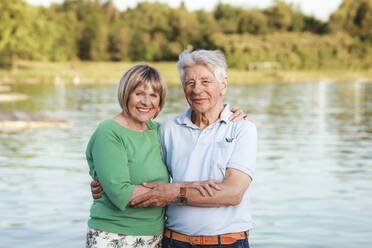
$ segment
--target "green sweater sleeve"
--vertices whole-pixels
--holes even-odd
[[[103,193],[106,193],[108,198],[115,206],[121,210],[124,210],[129,202],[134,189],[135,185],[131,184],[130,175],[128,165],[128,160],[124,145],[120,139],[113,130],[101,126],[97,129],[95,139],[92,145],[91,153],[96,176],[103,189]]]

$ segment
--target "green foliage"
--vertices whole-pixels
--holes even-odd
[[[216,7],[216,8],[214,12],[214,16],[221,28],[224,33],[237,33],[238,30],[239,20],[244,11],[242,8],[235,7],[229,6],[231,5],[219,3]]]
[[[37,15],[37,9],[29,6],[20,0],[12,1],[14,0],[5,0],[0,2],[0,10],[1,8],[0,17],[0,56],[2,64],[8,64],[12,63],[14,67],[17,57],[32,58],[36,52],[34,46],[35,40],[37,37],[32,31],[34,27],[38,28],[35,22],[30,22],[29,20],[35,19]]]
[[[351,0],[344,0],[339,9],[335,12],[332,15],[329,23],[331,31],[335,33],[340,30],[344,30],[350,34],[355,35],[363,39],[372,39],[372,0],[357,0],[359,1]]]
[[[250,69],[252,63],[269,62],[287,69],[352,68],[367,68],[371,65],[372,35],[372,0],[345,0],[327,23],[302,13],[299,9],[281,0],[274,1],[274,5],[263,10],[242,8],[220,3],[216,7],[214,11],[208,12],[201,10],[191,12],[186,9],[184,4],[177,8],[171,8],[165,4],[141,2],[134,8],[123,11],[116,9],[112,0],[66,0],[60,4],[53,4],[47,8],[28,5],[22,0],[1,0],[0,5],[0,66],[11,65],[16,68],[17,60],[65,61],[76,60],[103,61],[149,61],[176,60],[183,49],[220,49],[224,51],[231,67]]]
[[[269,26],[274,30],[284,31],[285,30],[289,30],[290,27],[292,22],[292,5],[287,4],[284,2],[279,0],[275,0],[275,5],[271,7],[270,7],[264,12],[268,18]]]
[[[334,69],[338,68],[359,69],[367,69],[371,62],[370,55],[371,49],[365,51],[365,46],[358,40],[354,39],[346,33],[338,33],[334,35],[321,35],[309,33],[279,32],[265,35],[253,35],[249,34],[239,35],[227,35],[221,33],[214,35],[213,39],[216,44],[218,49],[223,50],[227,57],[229,66],[241,69],[251,69],[251,65],[260,62],[270,62],[275,65],[277,61],[283,69],[317,69]]]
[[[110,55],[110,58],[114,61],[128,61],[129,59],[130,49],[130,45],[132,41],[132,37],[133,35],[129,27],[126,27],[124,22],[120,20],[120,21],[116,22],[111,26],[109,36],[108,47],[108,51]]]
[[[254,11],[246,11],[241,17],[238,24],[238,29],[239,33],[245,33],[245,32],[253,34],[264,34],[268,32],[268,19],[262,12],[255,10],[257,11],[252,10]]]

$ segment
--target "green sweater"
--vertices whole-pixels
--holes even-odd
[[[143,132],[138,132],[125,128],[113,120],[106,120],[100,124],[92,136],[88,144],[86,152],[86,156],[92,178],[99,181],[103,189],[102,197],[93,203],[90,210],[90,219],[88,222],[88,226],[95,229],[109,232],[130,235],[144,235],[148,236],[161,234],[163,232],[164,220],[164,208],[157,207],[139,208],[128,207],[127,205],[134,189],[135,185],[140,185],[144,182],[149,182],[158,181],[168,183],[169,179],[166,167],[162,161],[161,153],[161,149],[158,137],[158,123],[150,121],[147,124],[150,129]]]

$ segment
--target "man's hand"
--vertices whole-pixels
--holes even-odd
[[[176,202],[179,193],[180,187],[184,187],[193,188],[197,190],[203,197],[208,195],[213,197],[214,193],[213,190],[218,191],[222,189],[219,185],[223,181],[211,180],[206,181],[194,182],[183,182],[171,183],[167,184],[159,182],[144,183],[143,186],[151,189],[151,191],[134,198],[128,204],[137,207],[147,207],[152,206],[163,207]]]
[[[232,108],[231,111],[232,112],[234,113],[229,117],[230,122],[231,121],[236,122],[242,119],[246,120],[249,119],[248,115],[246,114],[241,110],[237,108]]]
[[[90,184],[92,196],[94,200],[96,200],[100,198],[101,198],[101,193],[103,190],[101,187],[99,182],[97,181],[92,181]]]
[[[227,168],[226,171],[224,180],[219,185],[222,189],[218,191],[214,191],[214,195],[210,197],[202,197],[199,191],[191,189],[187,191],[188,205],[206,207],[210,207],[231,206],[240,204],[243,197],[251,182],[251,177],[247,174],[237,169]]]
[[[168,183],[168,184],[160,182],[152,182],[150,183],[145,183],[142,185],[152,190],[149,192],[138,196],[132,199],[129,203],[129,205],[139,208],[140,207],[147,207],[152,206],[163,207],[176,202],[179,191],[181,185],[176,183]]]

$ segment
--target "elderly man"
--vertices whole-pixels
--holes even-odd
[[[163,247],[219,246],[230,247],[249,247],[248,239],[249,231],[252,227],[250,200],[248,188],[254,176],[254,170],[256,159],[257,133],[255,125],[247,120],[232,122],[228,118],[231,114],[229,105],[223,103],[223,97],[227,89],[227,65],[224,55],[218,51],[198,50],[193,52],[185,51],[180,54],[177,66],[183,86],[186,99],[190,107],[186,112],[162,124],[159,130],[159,134],[163,158],[172,179],[172,183],[168,184],[153,182],[144,185],[152,190],[133,199],[131,203],[134,207],[167,206],[166,217],[166,227],[163,240]],[[190,184],[180,182],[209,181],[211,185],[218,180],[218,185],[207,188],[209,195],[203,195]]]

